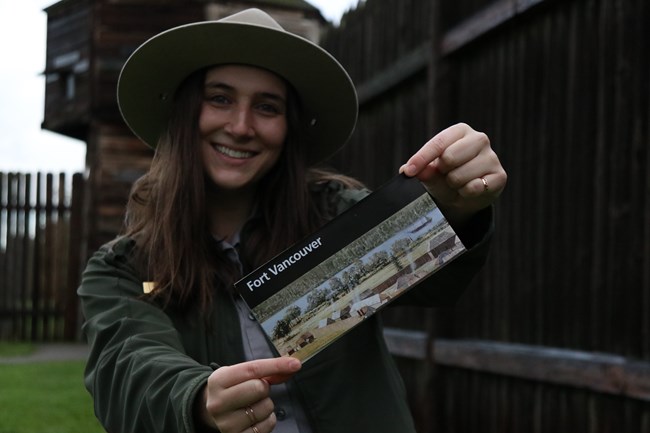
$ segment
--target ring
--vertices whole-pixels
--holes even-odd
[[[484,189],[484,191],[488,191],[489,187],[487,180],[483,177],[481,177],[480,180],[482,181]]]
[[[254,411],[251,406],[248,406],[245,410],[245,412],[248,417],[250,421],[254,431],[257,430],[254,428],[254,424],[258,423],[257,422],[254,412]]]
[[[253,432],[254,433],[259,433],[259,432],[258,428],[254,425],[252,425],[251,428]]]

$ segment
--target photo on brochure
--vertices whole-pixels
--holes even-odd
[[[281,357],[290,356],[306,361],[360,323],[434,273],[465,251],[464,246],[431,197],[417,179],[398,175],[314,233],[286,250],[237,282],[235,286]]]

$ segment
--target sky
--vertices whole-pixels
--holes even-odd
[[[85,143],[40,128],[43,119],[45,79],[42,73],[45,67],[47,14],[42,10],[59,0],[0,0],[0,172],[83,172],[85,168]],[[356,6],[359,0],[307,0],[320,9],[324,17],[332,22],[337,23],[344,12]]]

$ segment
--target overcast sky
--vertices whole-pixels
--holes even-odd
[[[0,172],[35,172],[39,171],[52,172],[79,172],[85,169],[85,143],[40,129],[43,118],[44,92],[44,78],[41,74],[45,66],[46,34],[47,16],[43,9],[57,2],[59,0],[0,0]],[[307,0],[320,9],[325,18],[336,23],[345,11],[357,5],[358,0]]]

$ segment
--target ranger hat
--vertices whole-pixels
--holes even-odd
[[[307,132],[305,153],[307,162],[311,164],[324,160],[342,147],[349,138],[356,123],[358,108],[357,94],[350,78],[338,61],[322,48],[304,38],[286,31],[269,15],[258,9],[248,9],[219,20],[198,22],[172,28],[153,37],[136,49],[123,66],[118,82],[117,99],[122,116],[135,135],[150,146],[155,148],[168,120],[175,92],[183,80],[193,72],[205,67],[222,64],[238,64],[260,67],[283,77],[296,91],[301,101],[307,123],[304,128]]]

